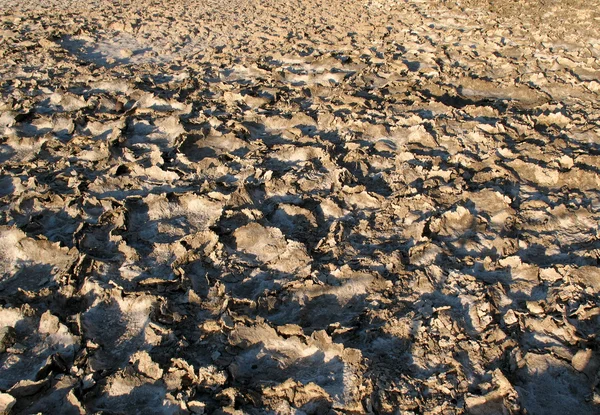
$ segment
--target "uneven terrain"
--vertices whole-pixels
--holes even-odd
[[[595,1],[549,1],[181,0],[166,1],[0,0],[0,413],[23,414],[515,414],[596,414],[600,412],[600,11]]]

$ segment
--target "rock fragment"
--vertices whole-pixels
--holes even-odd
[[[9,415],[11,412],[11,410],[16,403],[16,399],[12,396],[10,394],[4,393],[0,393],[0,414],[5,415]]]
[[[7,348],[11,347],[16,341],[16,332],[14,328],[10,326],[5,326],[0,329],[0,353],[5,352]]]

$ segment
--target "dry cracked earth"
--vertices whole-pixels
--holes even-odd
[[[564,0],[527,1],[261,0],[89,0],[0,1],[0,414],[47,414],[596,414],[600,412],[600,13],[594,1]]]

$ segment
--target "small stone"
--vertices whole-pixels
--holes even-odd
[[[285,336],[302,336],[304,333],[301,326],[294,324],[286,324],[276,328],[277,332],[282,335]]]
[[[60,322],[58,317],[54,316],[50,311],[46,311],[41,317],[39,327],[39,332],[46,334],[53,334],[59,331],[60,326]]]
[[[204,414],[205,412],[205,404],[201,402],[197,401],[190,401],[187,403],[188,409],[189,409],[191,413],[198,414]]]
[[[543,308],[538,302],[534,301],[526,301],[526,306],[529,311],[534,314],[541,314],[545,313]]]
[[[547,281],[551,283],[553,283],[562,279],[563,277],[553,268],[542,268],[544,269],[540,269],[539,274],[541,280],[543,281]]]
[[[559,158],[559,162],[562,168],[566,169],[570,169],[573,167],[574,163],[573,159],[570,157],[566,155],[564,155]]]
[[[511,309],[507,311],[503,318],[505,324],[508,326],[512,325],[518,322],[518,321],[517,317],[512,309]]]
[[[5,352],[7,348],[11,347],[16,341],[16,332],[14,328],[9,326],[4,327],[0,328],[0,353]]]
[[[206,332],[210,333],[215,332],[221,331],[221,327],[217,321],[213,320],[206,320],[202,325],[202,329]]]
[[[149,354],[145,351],[141,351],[134,354],[131,360],[134,364],[134,366],[139,372],[152,379],[156,380],[161,378],[163,374],[163,371],[157,363],[153,362]]]
[[[16,403],[16,399],[12,396],[9,394],[0,392],[0,415],[8,415],[15,404]]]
[[[580,350],[573,356],[572,361],[572,365],[577,371],[584,372],[587,368],[593,356],[592,349],[583,349],[585,350]]]
[[[592,81],[587,84],[588,88],[589,89],[594,92],[600,92],[600,83],[595,81]]]

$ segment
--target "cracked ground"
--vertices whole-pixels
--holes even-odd
[[[600,410],[600,12],[594,3],[575,0],[518,1],[211,0],[167,1],[0,0],[0,413],[7,414],[528,414],[597,414]]]

